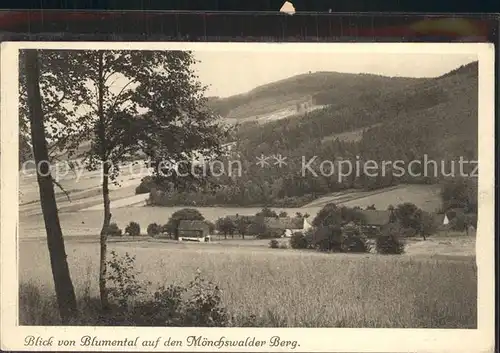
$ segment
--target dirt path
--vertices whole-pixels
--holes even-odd
[[[150,194],[140,194],[132,196],[123,198],[113,201],[111,207],[114,208],[118,208],[134,206],[140,207],[146,205],[146,201]],[[103,210],[102,202],[98,204],[87,208],[82,209],[81,211],[90,211]]]

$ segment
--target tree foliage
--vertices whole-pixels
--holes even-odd
[[[296,249],[305,249],[309,247],[309,245],[307,237],[301,232],[296,232],[291,236],[290,240],[290,244],[291,248]]]
[[[354,208],[350,208],[345,206],[339,207],[334,203],[329,203],[321,209],[313,220],[312,225],[318,227],[341,226],[347,224],[351,222],[359,224],[365,223],[365,219],[363,214],[358,209]]]
[[[110,177],[115,180],[120,167],[120,163],[133,157],[138,150],[154,161],[181,161],[196,152],[211,154],[218,152],[220,135],[226,131],[206,105],[204,94],[206,88],[199,83],[193,69],[196,60],[190,51],[144,51],[122,50],[118,51],[72,50],[44,50],[39,52],[43,60],[40,77],[44,108],[47,113],[47,133],[54,156],[63,153],[68,157],[82,157],[88,169],[97,169],[106,161],[111,163]],[[25,78],[21,73],[20,110],[23,124],[27,124]],[[84,151],[78,149],[82,141],[90,141],[90,148]]]
[[[218,218],[215,224],[216,228],[220,233],[224,234],[225,238],[227,238],[227,235],[234,235],[234,233],[237,229],[237,226],[230,217],[228,217]]]
[[[405,250],[405,245],[404,240],[401,236],[401,227],[397,224],[390,224],[384,228],[382,234],[377,237],[376,242],[376,249],[379,254],[395,254],[393,255],[403,254]]]
[[[341,252],[343,244],[343,237],[341,228],[338,226],[320,226],[313,231],[310,235],[310,243],[312,247],[320,251],[324,251]]]
[[[477,183],[474,179],[458,178],[451,178],[442,183],[441,196],[443,204],[443,210],[445,211],[457,208],[461,209],[466,213],[477,213],[478,208],[477,189]]]
[[[278,218],[279,216],[277,212],[267,207],[264,207],[262,210],[257,213],[256,212],[256,217],[265,217],[274,218]]]
[[[235,222],[235,225],[236,229],[238,232],[242,237],[244,240],[245,235],[248,234],[248,229],[252,223],[252,221],[249,217],[245,216],[241,216],[240,218],[239,216]]]
[[[83,166],[88,170],[102,170],[102,188],[104,208],[104,216],[101,234],[100,285],[102,307],[107,306],[105,282],[106,278],[106,244],[107,232],[111,219],[109,192],[109,181],[117,183],[121,164],[137,157],[138,152],[150,159],[157,176],[163,162],[175,163],[192,158],[196,154],[217,154],[220,150],[220,138],[226,131],[217,118],[206,106],[205,87],[200,84],[193,69],[196,60],[190,51],[88,50],[39,50],[42,61],[39,78],[44,109],[47,116],[46,134],[52,159],[65,158],[80,158]],[[20,105],[21,125],[28,124],[26,111],[26,79],[21,73],[20,82]],[[88,148],[82,149],[82,142],[88,142]],[[25,56],[21,52],[21,63]]]
[[[136,222],[131,221],[126,227],[125,230],[125,234],[126,234],[130,236],[138,236],[141,234],[141,230],[140,225]]]
[[[351,222],[342,227],[342,233],[343,237],[342,249],[344,252],[357,253],[366,253],[370,251],[370,246],[368,245],[367,236],[363,232],[359,225],[357,225]]]
[[[399,225],[401,234],[410,234],[414,235],[418,234],[424,238],[424,241],[427,236],[434,234],[437,230],[438,226],[434,217],[429,213],[422,210],[412,203],[407,202],[397,206],[396,208],[391,208],[396,221]]]
[[[420,228],[420,210],[415,204],[408,202],[398,205],[395,209],[395,214],[400,224],[404,228],[411,228],[417,230]]]
[[[190,208],[184,208],[173,213],[171,217],[169,218],[168,222],[165,226],[166,229],[173,234],[175,239],[179,238],[178,237],[178,228],[181,220],[195,220],[204,221],[205,217],[196,209]]]

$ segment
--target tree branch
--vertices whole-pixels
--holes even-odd
[[[53,151],[54,153],[55,148],[61,145],[66,143],[69,138],[69,135],[66,136],[57,140],[55,143],[48,147],[49,152],[49,156]]]
[[[66,89],[64,86],[63,90],[63,94],[61,98],[54,103],[52,109],[55,109],[55,107],[59,106],[64,99],[66,98]]]
[[[106,84],[107,80],[115,74],[119,72],[116,71],[114,71],[112,72],[106,76],[104,78],[104,84]],[[113,83],[117,81],[116,80],[114,81],[113,82]]]
[[[65,194],[67,198],[70,203],[72,202],[70,198],[69,193],[63,188],[59,182],[52,178],[52,182],[57,186],[58,186],[59,189]]]
[[[132,147],[134,146],[130,146],[128,147],[124,147],[121,152],[116,154],[114,157],[114,159],[120,159],[127,153],[133,152],[134,149]]]
[[[138,80],[134,79],[132,80],[131,80],[125,85],[122,88],[116,97],[114,102],[110,108],[108,112],[111,113],[112,113],[118,104],[119,100],[120,97],[126,88],[132,83],[136,82]]]

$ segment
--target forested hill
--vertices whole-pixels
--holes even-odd
[[[409,80],[404,88],[399,79],[386,78],[397,82],[394,86],[399,88],[390,89],[385,86],[359,92],[344,92],[343,96],[350,97],[343,100],[331,97],[331,103],[328,107],[312,112],[301,117],[286,119],[262,125],[248,123],[241,126],[236,138],[242,142],[242,147],[246,146],[257,153],[268,153],[283,149],[288,150],[300,150],[311,153],[310,149],[335,148],[364,154],[368,158],[378,154],[382,157],[408,157],[418,151],[439,157],[456,157],[464,154],[470,158],[477,156],[477,110],[478,80],[477,62],[462,67],[440,77],[431,79]]]
[[[397,139],[398,150],[391,153],[396,157],[405,153],[410,157],[418,157],[422,153],[441,159],[450,160],[455,160],[462,156],[466,159],[477,160],[478,142],[478,66],[476,62],[455,70],[440,77],[414,86],[412,90],[403,92],[393,97],[389,97],[392,102],[411,97],[413,103],[421,100],[422,104],[415,104],[405,105],[401,113],[390,118],[381,125],[368,131],[363,137],[362,146],[365,150],[370,150],[376,142]]]
[[[424,79],[393,77],[388,77],[369,74],[355,74],[331,72],[315,72],[295,76],[258,87],[246,93],[224,98],[210,97],[209,104],[216,112],[227,118],[236,119],[243,119],[253,116],[265,114],[295,105],[306,97],[311,97],[315,104],[319,105],[332,104],[346,104],[353,101],[391,92],[397,92],[414,84],[425,81]]]
[[[472,63],[436,78],[418,79],[384,78],[367,75],[345,75],[342,88],[331,89],[329,95],[323,92],[323,103],[331,103],[327,107],[304,114],[262,124],[248,122],[238,125],[234,140],[238,143],[237,152],[246,172],[240,178],[216,181],[224,186],[215,195],[187,194],[178,195],[177,200],[192,200],[198,204],[261,204],[291,206],[298,206],[323,194],[354,188],[371,190],[386,187],[400,183],[439,183],[444,178],[440,170],[436,178],[432,169],[426,176],[412,176],[407,174],[396,178],[391,172],[376,177],[352,174],[339,179],[338,172],[325,176],[301,175],[302,157],[309,159],[316,155],[318,163],[313,163],[311,167],[317,171],[319,162],[326,160],[347,159],[354,163],[355,159],[381,161],[403,161],[406,167],[412,160],[436,160],[439,169],[443,160],[448,174],[451,160],[457,161],[462,155],[465,159],[477,160],[478,86],[477,63]],[[281,155],[286,157],[287,165],[281,168],[252,168],[260,155],[268,156]],[[279,83],[254,90],[255,97],[270,89],[279,90]],[[413,173],[423,172],[421,166],[416,165],[412,169]],[[373,80],[371,85],[358,84],[364,80]],[[353,79],[357,83],[347,84],[347,77]],[[293,78],[286,82],[295,82]],[[345,87],[355,87],[349,90]],[[338,92],[337,96],[331,92]]]

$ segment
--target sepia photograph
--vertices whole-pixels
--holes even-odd
[[[127,45],[123,43],[71,43],[67,46],[20,42],[2,55],[2,276],[8,271],[11,294],[2,293],[2,306],[12,302],[11,321],[23,334],[15,342],[25,349],[95,349],[303,351],[346,349],[336,331],[311,331],[307,336],[283,329],[422,329],[419,334],[446,334],[456,340],[438,343],[443,347],[467,347],[473,349],[492,340],[493,284],[493,47],[476,44],[412,44],[238,45],[212,43]],[[169,328],[186,331],[149,331],[151,338],[133,333],[118,337],[98,333],[107,328]],[[381,336],[372,332],[350,337],[351,344]],[[419,344],[439,350],[430,337]],[[240,329],[222,334],[209,328]]]

